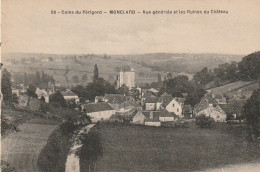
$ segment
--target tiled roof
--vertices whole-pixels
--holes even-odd
[[[107,103],[116,104],[114,103],[120,104],[124,102],[125,100],[126,102],[126,97],[122,94],[105,94],[104,99]]]
[[[150,92],[145,92],[143,96],[143,98],[147,98],[152,96],[152,93]]]
[[[64,96],[77,96],[75,93],[70,90],[65,90],[67,91],[61,91],[61,94]]]
[[[202,99],[198,105],[196,105],[195,110],[197,112],[198,112],[205,109],[209,107],[209,104],[211,104],[214,106],[212,107],[217,106],[217,102],[212,98],[210,94],[206,94]]]
[[[158,100],[158,98],[154,96],[150,97],[148,97],[145,101],[145,103],[156,103]]]
[[[175,97],[174,99],[181,105],[183,105],[185,101],[185,98],[183,98]]]
[[[165,110],[159,114],[159,117],[177,117],[177,115],[173,112],[169,112],[166,110]]]
[[[115,110],[107,103],[104,102],[100,103],[95,103],[85,104],[84,107],[86,109],[86,113],[98,112],[102,111]]]
[[[166,93],[163,94],[159,97],[158,102],[162,102],[162,106],[165,107],[173,100],[173,97],[170,95]]]
[[[227,114],[234,115],[232,114],[242,115],[243,111],[243,107],[245,103],[245,101],[235,100],[232,101],[227,104],[220,105],[221,107],[226,113]]]
[[[159,91],[153,88],[151,88],[147,91],[151,92],[156,93],[160,92]]]

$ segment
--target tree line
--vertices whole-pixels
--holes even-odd
[[[193,77],[194,82],[204,85],[204,86],[211,82],[213,82],[212,87],[216,87],[226,82],[232,82],[242,80],[250,81],[251,80],[256,80],[260,78],[260,52],[256,52],[243,57],[241,62],[234,62],[222,64],[221,63],[218,67],[211,70],[206,67],[201,70],[200,72],[196,73]]]

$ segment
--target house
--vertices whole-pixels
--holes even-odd
[[[222,104],[220,105],[223,110],[224,110],[228,117],[229,120],[233,119],[237,120],[235,119],[241,120],[241,118],[243,115],[243,106],[245,105],[246,101],[245,99],[230,99],[228,103],[229,104]]]
[[[105,94],[104,99],[103,97],[104,102],[106,102],[114,109],[118,111],[120,110],[120,104],[126,101],[126,97],[122,94]]]
[[[16,94],[18,97],[20,93],[20,90],[18,89],[12,88],[12,94]]]
[[[172,112],[173,113],[171,113],[166,110],[165,110],[159,114],[159,121],[162,122],[169,122],[174,121],[179,117],[177,115]]]
[[[158,98],[154,96],[152,96],[148,98],[145,100],[145,110],[150,111],[154,111],[158,109],[157,106],[157,104]]]
[[[210,117],[214,119],[214,121],[219,122],[225,122],[226,120],[227,115],[226,114],[222,109],[215,99],[212,98],[211,94],[207,93],[202,99],[201,101],[197,106],[196,104],[195,111],[196,116],[204,115]]]
[[[181,98],[175,97],[177,98],[173,98],[165,107],[165,108],[168,112],[172,112],[176,114],[177,116],[182,117],[182,111],[184,104],[184,100],[185,99]]]
[[[109,119],[113,114],[115,114],[115,110],[107,103],[106,102],[102,102],[100,103],[91,103],[82,105],[82,111],[86,113],[86,115],[90,117],[92,121],[92,122],[96,123],[95,122],[106,120],[110,120]]]
[[[79,99],[78,95],[77,95],[73,92],[71,90],[67,89],[66,91],[61,91],[61,93],[66,101],[69,101],[74,100],[77,105],[79,103]]]
[[[36,88],[36,92],[35,92],[39,100],[40,99],[43,97],[44,97],[45,102],[48,103],[49,103],[49,94],[44,90],[46,89],[42,89]]]
[[[130,111],[139,107],[141,106],[136,102],[134,101],[126,101],[124,102],[119,105],[119,112],[123,112],[124,113]]]
[[[150,92],[146,92],[148,91],[142,93],[141,104],[143,107],[145,104],[145,100],[150,97],[154,95]]]
[[[167,105],[171,102],[173,98],[170,94],[166,93],[163,93],[158,99],[158,103],[157,101],[158,105],[156,106],[159,106],[163,109],[165,109]]]
[[[137,113],[133,116],[132,121],[133,124],[139,124],[144,125],[145,121],[146,118],[142,112],[143,111],[137,111]]]
[[[134,124],[138,124],[150,126],[161,126],[161,123],[159,119],[159,116],[161,112],[155,111],[137,111],[137,112],[134,116],[132,122]]]
[[[147,90],[147,92],[151,92],[152,94],[156,96],[157,95],[159,91],[154,88],[151,88]]]
[[[132,123],[134,124],[138,124],[150,126],[161,126],[162,123],[175,121],[178,117],[178,116],[173,113],[167,112],[169,111],[163,110],[165,111],[137,111],[133,117],[132,119]]]
[[[192,118],[193,117],[193,113],[191,105],[184,105],[183,110],[183,116],[186,118]]]

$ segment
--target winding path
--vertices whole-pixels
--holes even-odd
[[[71,149],[67,158],[66,165],[65,169],[66,168],[65,172],[80,172],[80,168],[79,159],[75,154],[75,152],[78,148],[82,146],[83,145],[77,145],[75,142]],[[94,126],[96,125],[94,124],[90,124],[88,125],[81,130],[80,131],[77,136],[78,136],[82,133],[88,133],[90,129]]]

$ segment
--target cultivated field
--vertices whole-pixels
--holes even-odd
[[[194,171],[220,167],[231,164],[237,164],[254,161],[260,157],[260,150],[254,145],[247,142],[246,137],[247,134],[244,126],[229,126],[226,124],[220,124],[211,129],[201,129],[191,125],[189,128],[157,128],[141,126],[129,126],[110,124],[102,124],[98,130],[101,136],[101,140],[103,147],[103,157],[96,162],[96,171],[109,171],[113,172],[130,171],[145,171],[149,172],[154,171]]]
[[[208,89],[214,91],[214,90],[218,90],[223,94],[224,94],[230,98],[234,97],[232,96],[236,94],[237,94],[240,89],[241,93],[241,94],[246,96],[246,98],[249,98],[251,95],[253,91],[253,90],[259,88],[259,83],[256,81],[239,81],[231,83],[218,87],[214,87],[216,88]]]
[[[57,126],[59,123],[51,120],[38,118],[35,118],[19,126],[20,132],[16,133],[12,133],[2,139],[1,143],[2,145],[1,157],[4,161],[8,162],[20,172],[37,172],[37,159],[40,152],[46,143],[48,137],[51,133]]]

